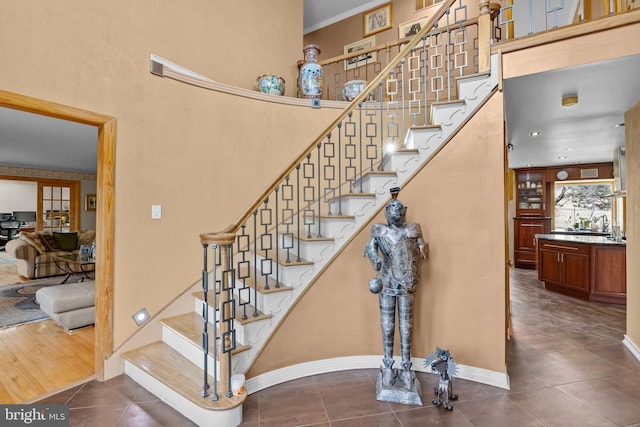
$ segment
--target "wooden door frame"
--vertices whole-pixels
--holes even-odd
[[[96,238],[98,245],[95,279],[96,287],[94,365],[96,378],[102,382],[105,378],[105,361],[113,354],[113,295],[114,271],[113,260],[114,238],[114,193],[116,126],[116,118],[15,93],[0,90],[0,106],[60,119],[91,125],[98,127],[97,150],[97,181]]]

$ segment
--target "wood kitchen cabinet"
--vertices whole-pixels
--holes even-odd
[[[599,236],[584,237],[576,236],[565,237],[557,235],[537,235],[537,265],[538,279],[546,284],[544,288],[567,295],[584,299],[622,304],[626,304],[626,246],[622,243],[608,242],[605,237]]]
[[[548,289],[553,290],[570,295],[584,298],[588,298],[590,290],[589,285],[589,246],[581,244],[570,244],[572,243],[539,240],[538,276],[539,280],[543,281]]]
[[[514,170],[516,175],[515,179],[516,183],[516,217],[547,217],[545,209],[546,205],[545,194],[546,190],[545,173],[545,169],[518,169]]]
[[[593,246],[591,249],[591,299],[604,302],[626,304],[626,248],[623,246]]]
[[[550,228],[551,218],[529,217],[516,217],[514,220],[514,259],[515,267],[536,269],[536,247],[535,234],[546,234],[550,232]]]

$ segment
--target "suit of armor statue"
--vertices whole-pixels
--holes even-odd
[[[387,388],[394,386],[398,378],[404,388],[411,390],[414,376],[410,373],[411,361],[410,357],[413,322],[414,293],[420,277],[420,256],[426,256],[428,248],[423,240],[420,225],[413,223],[405,224],[406,207],[397,198],[399,188],[392,188],[391,193],[393,198],[387,203],[385,210],[386,224],[373,224],[370,239],[365,249],[365,254],[370,260],[374,269],[379,272],[378,276],[369,283],[371,292],[379,294],[379,301],[384,354],[382,374],[382,385]],[[393,350],[396,316],[397,307],[402,361],[402,370],[393,370]]]

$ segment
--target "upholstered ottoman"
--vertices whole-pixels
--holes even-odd
[[[39,304],[42,311],[68,331],[70,330],[94,324],[95,322],[95,281],[82,281],[84,282],[73,283],[43,288],[36,291],[36,299]]]

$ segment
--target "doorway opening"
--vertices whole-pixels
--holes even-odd
[[[95,280],[96,287],[95,322],[95,375],[98,380],[104,380],[104,361],[112,354],[113,344],[112,314],[113,310],[113,271],[114,225],[114,183],[116,128],[116,118],[81,109],[19,94],[0,90],[0,107],[8,108],[98,127],[97,143],[96,204],[96,242],[100,249],[97,252]]]

